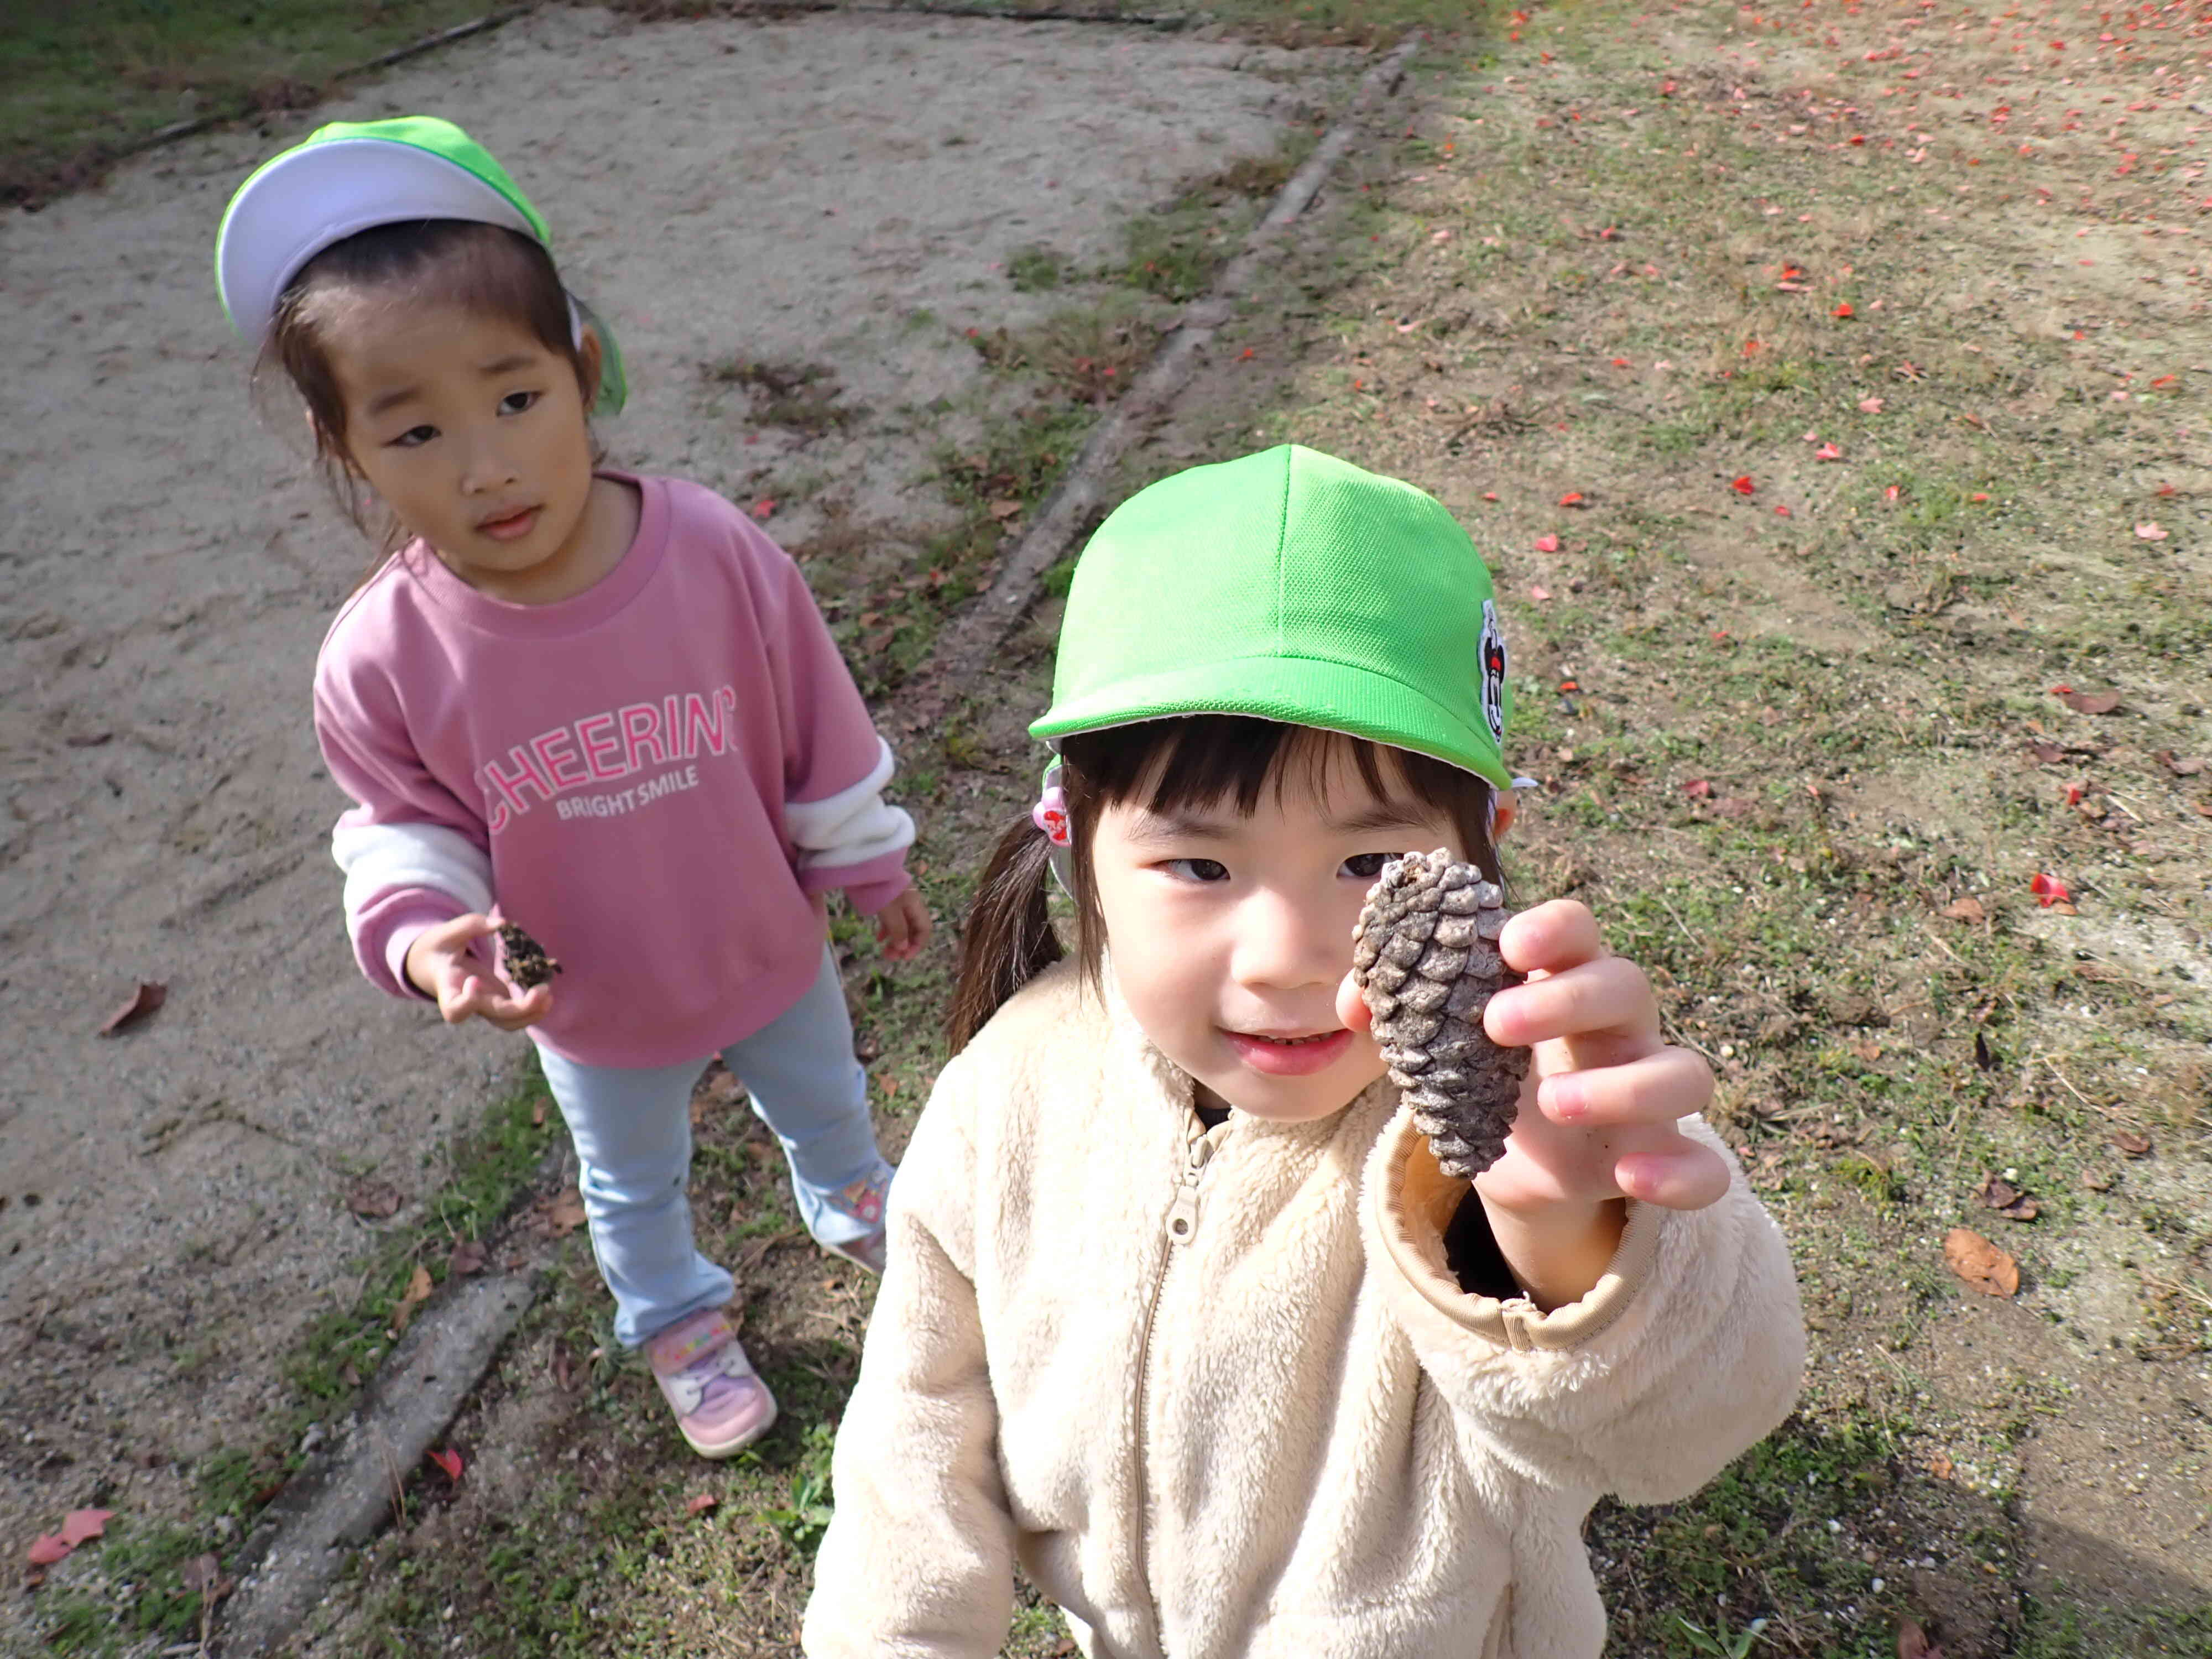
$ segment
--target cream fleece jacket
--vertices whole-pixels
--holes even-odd
[[[1027,986],[943,1072],[891,1188],[889,1263],[833,1461],[836,1503],[802,1635],[811,1659],[990,1659],[1007,1633],[1017,1558],[1094,1659],[1577,1659],[1600,1654],[1605,1621],[1578,1529],[1599,1495],[1658,1503],[1690,1493],[1784,1417],[1801,1382],[1804,1338],[1788,1248],[1738,1172],[1720,1203],[1691,1213],[1632,1205],[1620,1251],[1589,1296],[1557,1311],[1463,1294],[1446,1265],[1442,1234],[1466,1188],[1443,1176],[1386,1079],[1326,1120],[1285,1126],[1237,1115],[1209,1133],[1191,1110],[1191,1081],[1154,1049],[1110,989],[1102,1002],[1065,963]]]

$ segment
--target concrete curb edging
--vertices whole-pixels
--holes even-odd
[[[356,1548],[380,1528],[405,1480],[461,1407],[539,1291],[537,1274],[515,1273],[464,1280],[416,1321],[378,1372],[354,1423],[327,1461],[292,1482],[264,1517],[270,1537],[264,1553],[224,1611],[216,1651],[240,1658],[269,1652],[297,1628]]]
[[[1290,179],[1208,292],[1187,307],[1146,368],[1092,432],[1067,471],[1006,560],[991,586],[945,633],[921,677],[927,690],[906,722],[909,730],[925,729],[940,718],[949,700],[944,688],[963,678],[994,653],[1034,601],[1041,578],[1063,555],[1085,520],[1103,505],[1103,484],[1114,465],[1191,378],[1217,331],[1234,316],[1234,307],[1274,240],[1306,208],[1358,137],[1364,118],[1398,87],[1425,36],[1416,30],[1395,46],[1364,75],[1352,104]]]

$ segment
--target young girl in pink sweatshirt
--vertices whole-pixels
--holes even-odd
[[[802,1637],[811,1659],[990,1659],[1006,1638],[1018,1561],[1093,1659],[1595,1659],[1605,1626],[1579,1528],[1600,1494],[1650,1503],[1684,1497],[1782,1419],[1799,1386],[1804,1342],[1785,1243],[1698,1113],[1712,1079],[1697,1054],[1663,1044],[1653,991],[1577,902],[1542,903],[1506,922],[1497,947],[1528,982],[1496,994],[1482,1013],[1490,1039],[1534,1051],[1505,1152],[1470,1182],[1448,1176],[1390,1083],[1352,979],[1354,921],[1387,858],[1442,847],[1497,878],[1494,840],[1511,822],[1506,655],[1485,568],[1463,530],[1429,496],[1308,450],[1285,447],[1170,477],[1118,508],[1083,553],[1066,604],[1051,710],[1030,729],[1059,751],[1042,795],[983,872],[965,939],[950,1061],[918,1123],[891,1200],[889,1262],[834,1458],[835,1504]],[[1048,870],[1068,890],[1076,960],[1065,962],[1048,905]]]
[[[890,1166],[877,1150],[840,981],[825,939],[825,895],[842,889],[893,958],[920,949],[930,921],[902,867],[913,824],[880,794],[893,765],[793,562],[731,505],[696,483],[596,469],[587,414],[622,404],[620,358],[560,284],[544,222],[491,155],[445,121],[413,118],[328,126],[255,172],[230,202],[218,244],[218,277],[234,324],[285,372],[303,398],[318,454],[349,490],[363,487],[392,514],[389,556],[340,611],[322,647],[313,684],[316,731],[334,780],[355,801],[333,833],[348,926],[363,972],[384,990],[530,1035],[575,1145],[591,1237],[625,1346],[641,1346],[685,1437],[705,1456],[726,1456],[768,1431],[776,1410],[723,1312],[736,1286],[695,1248],[688,1209],[689,1094],[711,1054],[721,1054],[785,1148],[802,1218],[820,1244],[880,1273]],[[494,911],[524,927],[559,964],[558,983],[515,987],[495,958]]]

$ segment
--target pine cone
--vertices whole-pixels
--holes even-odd
[[[1426,855],[1410,854],[1386,863],[1355,927],[1354,977],[1369,1007],[1382,1056],[1446,1175],[1469,1179],[1498,1161],[1513,1122],[1530,1057],[1528,1049],[1493,1044],[1482,1028],[1482,1012],[1495,993],[1524,978],[1504,966],[1495,943],[1508,917],[1501,889],[1441,848]]]
[[[563,970],[559,961],[549,956],[539,943],[520,926],[511,921],[503,923],[499,929],[505,975],[518,989],[526,993],[540,984],[546,983]]]

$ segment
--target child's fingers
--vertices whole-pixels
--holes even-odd
[[[1555,973],[1600,957],[1605,953],[1595,919],[1587,907],[1573,900],[1553,900],[1515,915],[1507,923],[1498,942],[1506,964],[1522,973]]]
[[[439,998],[441,1018],[449,1024],[459,1024],[478,1013],[486,999],[483,980],[477,974],[465,970],[457,960],[448,970],[447,990]]]
[[[423,939],[428,947],[459,954],[464,953],[478,939],[497,932],[499,925],[483,914],[469,913],[425,929]]]
[[[1613,1179],[1627,1197],[1672,1209],[1693,1210],[1717,1203],[1729,1188],[1729,1176],[1725,1161],[1712,1148],[1683,1138],[1672,1150],[1643,1152],[1626,1155],[1616,1162]]]
[[[1508,1046],[1527,1046],[1553,1039],[1601,1033],[1616,1035],[1640,1042],[1656,1042],[1659,1029],[1657,1006],[1646,977],[1634,964],[1619,957],[1605,957],[1583,961],[1498,994],[1485,1010],[1485,1029],[1494,1042]]]
[[[1669,1122],[1704,1109],[1712,1097],[1714,1084],[1711,1068],[1700,1056],[1685,1048],[1668,1047],[1626,1063],[1554,1074],[1543,1079],[1539,1085],[1538,1103],[1547,1115],[1560,1124],[1596,1127]]]
[[[504,1030],[519,1030],[539,1020],[551,1009],[552,992],[549,986],[538,985],[519,997],[499,996],[489,999],[481,1012],[486,1021]]]

